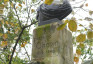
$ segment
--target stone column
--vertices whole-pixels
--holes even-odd
[[[59,25],[60,24],[54,23],[53,24],[49,24],[37,27],[38,28],[34,29],[33,33],[33,37],[32,52],[32,61],[36,61],[41,63],[39,64],[74,64],[73,59],[73,51],[72,38],[72,34],[65,28],[62,30],[58,31],[57,28]]]

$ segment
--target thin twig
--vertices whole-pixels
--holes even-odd
[[[33,22],[29,25],[24,27],[26,27],[26,28],[31,26],[32,25],[37,23],[39,21],[34,21],[36,22]]]
[[[76,5],[82,2],[86,2],[88,0],[81,0],[83,1],[76,2],[73,4],[71,5]]]
[[[28,53],[25,47],[24,48],[29,59],[29,61],[31,61]]]
[[[30,5],[30,6],[34,6],[40,3],[42,1],[40,0],[35,3]]]
[[[90,12],[84,9],[85,8],[78,7],[72,7],[75,8],[79,8],[87,12]]]
[[[6,64],[6,62],[1,58],[0,58],[2,62]]]
[[[18,17],[17,11],[15,7],[15,3],[14,5],[14,9],[16,13],[16,15],[18,19],[20,27],[22,28],[20,20],[19,19],[19,15]]]
[[[79,24],[83,26],[81,27],[83,27],[88,30],[91,30],[85,27],[85,26],[77,22]]]
[[[32,6],[30,4],[29,12],[28,9],[27,0],[26,0],[26,4],[27,8],[28,17],[26,22],[28,23],[28,20],[30,16],[30,11]]]
[[[27,6],[27,11],[28,15],[27,22],[28,24],[28,21],[29,17],[31,21],[30,15],[30,11],[32,6],[33,6],[38,4],[42,1],[40,0],[39,1],[33,4],[30,4],[29,11]],[[27,0],[26,1],[26,7],[27,5]]]

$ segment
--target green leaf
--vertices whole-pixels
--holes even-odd
[[[65,23],[61,25],[56,29],[59,30],[63,30],[67,24],[68,23]]]

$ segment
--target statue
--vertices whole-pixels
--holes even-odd
[[[45,4],[44,3],[39,6],[37,10],[37,14],[36,19],[38,20],[38,24],[39,26],[42,25],[48,24],[53,22],[57,22],[63,19],[67,16],[72,12],[72,9],[68,1],[69,0],[63,0],[62,4],[55,4],[57,5],[53,4],[49,5]]]

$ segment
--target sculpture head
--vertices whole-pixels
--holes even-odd
[[[67,16],[72,12],[72,9],[68,1],[67,0],[63,0],[62,3],[64,4],[56,4],[58,5],[53,4],[49,5],[45,4],[41,4],[37,10],[37,15],[38,25],[45,25],[43,23],[45,22],[50,23],[50,21],[48,21],[48,20],[56,18],[59,20],[61,20],[65,18]]]

